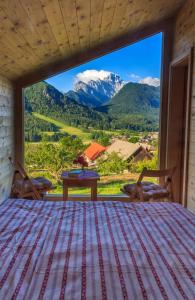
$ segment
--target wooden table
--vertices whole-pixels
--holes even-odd
[[[91,188],[91,200],[97,201],[97,182],[100,178],[99,174],[97,172],[89,170],[85,170],[81,172],[78,177],[74,178],[75,177],[69,177],[68,172],[64,171],[61,175],[61,179],[63,180],[63,200],[66,201],[68,200],[68,188],[71,187],[87,187]]]

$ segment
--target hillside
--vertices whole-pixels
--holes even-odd
[[[106,102],[109,105],[102,105],[96,108],[93,108],[80,104],[75,100],[57,90],[55,87],[45,82],[40,82],[25,89],[25,108],[28,113],[28,118],[30,121],[30,114],[32,117],[32,112],[44,116],[36,121],[31,118],[31,123],[33,124],[37,123],[35,127],[39,129],[45,126],[49,128],[47,131],[51,131],[51,127],[48,123],[55,124],[49,121],[51,119],[56,120],[74,128],[87,129],[92,128],[96,129],[111,130],[120,129],[118,130],[128,129],[138,131],[158,131],[159,113],[159,104],[160,92],[159,87],[155,87],[144,84],[132,83],[128,83],[121,88],[110,100]],[[43,124],[43,121],[47,122],[47,124]],[[43,117],[48,119],[43,119]],[[39,122],[41,123],[39,127]]]
[[[79,128],[71,126],[69,126],[66,124],[62,122],[56,120],[50,117],[45,116],[35,112],[31,114],[35,117],[35,118],[38,124],[41,120],[42,123],[42,121],[52,125],[55,129],[57,126],[58,130],[62,133],[66,133],[70,135],[75,135],[79,136],[82,140],[82,141],[87,143],[91,142],[90,135],[90,134],[86,132]]]
[[[112,98],[110,100],[107,105],[103,105],[100,107],[96,108],[97,111],[108,114],[112,120],[111,127],[118,129],[129,129],[137,131],[158,131],[159,123],[160,92],[160,88],[144,84],[134,83],[130,82],[123,86],[117,94]]]
[[[35,112],[43,115],[48,116],[72,126],[78,127],[80,126],[84,128],[93,127],[104,129],[109,128],[109,120],[108,115],[100,113],[88,107],[79,104],[74,100],[64,95],[51,85],[43,81],[26,88],[25,91],[25,108],[28,113]]]
[[[159,87],[150,86],[146,84],[133,83],[131,82],[129,83],[128,83],[113,97],[109,103],[108,112],[113,115],[116,114],[134,114],[138,113],[139,114],[141,113],[146,114],[144,113],[158,112],[158,110],[160,106],[160,91]]]

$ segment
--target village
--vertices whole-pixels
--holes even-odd
[[[157,148],[151,143],[158,140],[158,133],[152,133],[141,138],[140,138],[139,142],[134,143],[128,141],[123,137],[115,137],[111,139],[111,144],[106,147],[95,141],[92,142],[85,150],[83,154],[87,162],[89,167],[95,167],[99,159],[106,161],[110,155],[114,153],[118,155],[122,160],[128,163],[135,163],[141,161],[147,160],[151,160],[154,156],[157,150]]]

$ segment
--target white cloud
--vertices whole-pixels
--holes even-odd
[[[153,78],[149,76],[147,77],[146,77],[140,80],[139,83],[144,84],[146,84],[157,87],[160,86],[160,79],[158,78]]]
[[[112,73],[107,71],[101,70],[100,71],[94,70],[86,70],[86,71],[79,73],[76,75],[75,80],[76,82],[81,81],[87,84],[90,80],[99,80],[97,79],[103,80],[109,76]]]
[[[137,81],[141,79],[142,78],[138,75],[134,73],[131,73],[129,76],[133,81]]]

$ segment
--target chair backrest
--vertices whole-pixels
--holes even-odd
[[[172,178],[173,175],[176,169],[176,167],[172,167],[172,168],[160,170],[149,170],[146,168],[143,169],[142,173],[141,173],[137,182],[140,183],[143,179],[144,177],[148,177],[159,178],[163,177],[165,178],[165,182],[164,187],[168,187],[166,186],[171,182]]]
[[[23,179],[29,179],[29,177],[25,170],[19,162],[12,161],[14,160],[10,157],[9,158],[9,159],[12,165],[15,170],[15,172],[18,172]]]
[[[31,180],[27,173],[20,163],[18,162],[13,161],[13,160],[10,156],[9,159],[14,169],[14,174],[13,179],[12,186],[14,186],[14,181],[16,180],[16,176],[19,175],[21,179],[25,181],[26,180],[28,181],[31,187],[32,191],[33,199],[40,199],[41,197],[40,193],[37,190]],[[23,190],[21,190],[21,195],[26,196],[23,194]]]

